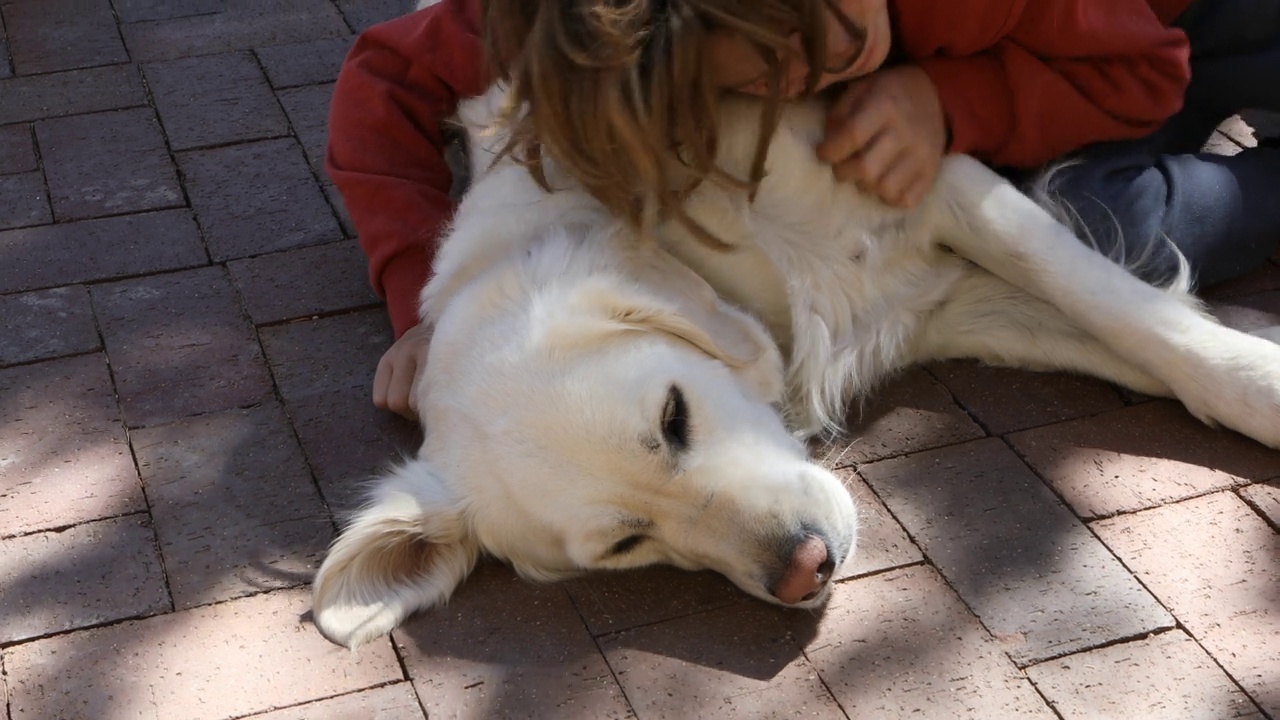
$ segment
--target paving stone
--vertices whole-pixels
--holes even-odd
[[[1241,116],[1236,115],[1227,119],[1217,128],[1217,132],[1221,133],[1243,148],[1249,148],[1256,147],[1257,141],[1253,129]]]
[[[1018,664],[1025,665],[1173,626],[1173,619],[1035,475],[999,440],[989,439],[864,466],[859,471],[937,567]]]
[[[323,174],[327,140],[327,131],[329,108],[333,91],[333,84],[326,84],[286,89],[278,92],[279,99],[286,112],[311,166],[318,174]]]
[[[0,294],[183,268],[206,263],[207,258],[196,226],[188,210],[170,210],[150,213],[4,231],[0,231]]]
[[[354,41],[353,36],[327,38],[258,49],[256,53],[272,86],[276,89],[335,82],[341,66]]]
[[[5,31],[2,17],[0,17],[0,79],[5,79],[13,76],[13,72],[6,33]],[[0,680],[0,688],[4,685]]]
[[[1156,636],[1075,655],[1034,666],[1027,670],[1029,677],[1065,720],[1101,718],[1132,718],[1180,720],[1224,720],[1228,718],[1262,718],[1261,714],[1253,703],[1214,662],[1210,656],[1183,632],[1176,630]]]
[[[1055,718],[1026,679],[931,567],[914,566],[840,584],[822,617],[816,636],[804,651],[849,718]],[[797,615],[794,623],[808,622]]]
[[[0,126],[0,174],[6,174],[30,171],[38,169],[31,127],[26,123]]]
[[[918,562],[924,559],[920,549],[912,543],[906,532],[871,489],[853,470],[845,468],[836,472],[850,492],[858,511],[859,528],[856,549],[851,562],[846,561],[835,577],[837,581]]]
[[[145,107],[38,121],[35,125],[47,176],[55,215],[59,221],[64,221],[181,206],[185,203],[182,190],[154,113]]]
[[[1261,290],[1248,294],[1237,295],[1220,300],[1210,305],[1210,311],[1217,320],[1226,326],[1245,332],[1252,332],[1262,329],[1280,326],[1280,291],[1272,290]]]
[[[1248,486],[1240,490],[1241,496],[1262,515],[1263,515],[1272,526],[1280,530],[1280,481],[1272,481]]]
[[[344,234],[348,238],[356,238],[357,234],[341,195],[325,174],[322,178],[322,188],[326,197],[338,218]]]
[[[39,0],[35,2],[5,3],[4,12],[13,64],[18,74],[27,75],[128,62],[129,58],[118,34],[109,0]]]
[[[426,716],[419,705],[411,683],[404,682],[263,714],[251,716],[252,720],[350,720],[355,717],[371,720],[426,720]]]
[[[792,717],[845,718],[836,702],[802,652],[803,639],[794,636],[780,618],[788,611],[753,602],[606,636],[599,644],[638,717],[688,718],[773,718]]]
[[[81,286],[70,286],[28,293],[0,296],[0,366],[87,352],[99,349],[100,344],[87,291]]]
[[[284,413],[273,400],[260,407],[209,414],[133,433],[133,445],[169,576],[175,606],[179,609],[278,588],[309,583],[332,536],[332,526]]]
[[[44,176],[40,171],[0,176],[0,198],[4,199],[0,206],[0,230],[31,226],[50,223],[53,219],[47,195]]]
[[[1276,589],[1280,584],[1280,536],[1239,498],[1230,493],[1222,493],[1093,523],[1091,528],[1171,611],[1178,620],[1271,717],[1280,713],[1280,607],[1276,603]]]
[[[13,718],[108,718],[140,716],[192,720],[237,717],[365,689],[403,679],[390,644],[378,643],[362,649],[358,656],[329,642],[299,617],[309,609],[309,593],[303,590],[288,590],[31,642],[6,650],[6,667],[9,677]]]
[[[0,80],[0,94],[6,101],[0,104],[0,124],[27,122],[38,119],[146,105],[146,95],[137,69],[131,65],[117,65],[59,73]]]
[[[289,125],[252,52],[237,52],[152,63],[142,69],[152,91],[155,104],[173,150],[180,150],[281,136],[289,133]]]
[[[1251,295],[1262,292],[1280,290],[1280,266],[1272,262],[1267,262],[1262,266],[1239,278],[1216,285],[1199,295],[1214,304],[1224,301],[1229,302],[1232,298]]]
[[[320,38],[350,35],[350,31],[339,12],[329,0],[222,0],[216,12],[144,22],[125,23],[121,28],[125,43],[135,61],[148,62],[300,42]]]
[[[563,583],[591,633],[597,635],[620,631],[749,601],[749,597],[721,575],[710,571],[690,572],[667,566],[655,566],[629,571],[592,573]]]
[[[64,531],[29,535],[0,541],[0,643],[9,643],[99,623],[168,611],[169,605],[162,567],[155,549],[154,537],[144,515],[128,515],[120,518],[77,525]]]
[[[1238,154],[1244,150],[1241,146],[1220,131],[1215,131],[1206,142],[1202,148],[1203,152],[1226,156],[1232,156]]]
[[[49,529],[142,510],[146,507],[116,402],[105,356],[92,354],[0,370],[0,537]]]
[[[369,284],[365,271],[365,260],[357,244],[350,240],[227,262],[227,266],[255,325],[369,306],[380,303]]]
[[[345,18],[356,32],[361,32],[371,26],[414,11],[416,5],[415,0],[337,0],[337,4]]]
[[[118,16],[123,23],[131,23],[171,19],[219,12],[226,7],[226,0],[112,0]]]
[[[90,289],[114,372],[124,416],[130,427],[156,425],[193,415],[255,404],[272,396],[272,384],[251,326],[239,306],[233,289],[222,268],[204,268],[95,286]]]
[[[968,411],[992,434],[1002,434],[1122,408],[1124,404],[1118,392],[1108,384],[1096,379],[1062,373],[1044,373],[985,366],[977,362],[959,361],[932,365],[930,369]]]
[[[1195,419],[1174,401],[1153,402],[1088,419],[1065,423],[1010,436],[1009,441],[1044,480],[1048,481],[1082,518],[1093,518],[1143,509],[1213,491],[1280,476],[1280,454],[1242,436],[1209,428]]]
[[[212,256],[219,261],[333,241],[343,236],[302,153],[293,138],[284,138],[182,153],[178,157],[190,197]]]
[[[350,510],[361,501],[367,480],[381,474],[404,454],[415,452],[422,440],[418,426],[372,405],[372,380],[378,360],[391,342],[391,331],[384,312],[380,309],[261,329],[261,337],[280,392],[327,503],[339,513]]]
[[[468,718],[512,717],[558,717],[609,718],[630,716],[626,701],[608,667],[561,586],[536,584],[517,578],[509,568],[487,561],[467,580],[446,606],[420,614],[394,632],[395,641],[428,717],[446,716]]]
[[[834,468],[863,463],[982,437],[985,433],[953,400],[946,389],[921,368],[913,368],[876,392],[861,414],[854,408],[849,421],[847,436],[818,451],[825,465]]]

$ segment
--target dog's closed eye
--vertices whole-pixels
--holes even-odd
[[[614,543],[611,547],[608,554],[611,556],[623,555],[631,551],[647,539],[645,535],[633,534],[622,539]]]
[[[684,395],[678,386],[672,385],[669,389],[661,420],[662,437],[673,450],[678,452],[686,450],[689,446],[690,432],[690,421],[688,405]]]

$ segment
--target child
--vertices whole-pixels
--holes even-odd
[[[698,178],[711,174],[715,99],[723,90],[761,94],[774,109],[779,98],[833,89],[827,136],[817,151],[838,176],[896,205],[913,206],[928,191],[946,152],[965,152],[998,167],[1031,170],[1078,151],[1079,161],[1056,174],[1050,189],[1071,205],[1104,252],[1122,236],[1128,255],[1146,255],[1145,277],[1155,281],[1184,255],[1203,285],[1240,274],[1266,259],[1280,235],[1280,204],[1270,197],[1280,185],[1280,150],[1253,149],[1230,159],[1193,155],[1219,121],[1245,106],[1280,110],[1280,0],[977,0],[965,3],[895,0],[447,0],[432,7],[372,28],[360,37],[344,65],[332,103],[327,169],[344,197],[366,253],[374,288],[385,297],[397,339],[380,361],[374,384],[374,404],[413,418],[412,381],[422,369],[430,330],[417,324],[416,301],[451,206],[441,127],[460,99],[480,94],[500,76],[530,111],[513,126],[515,151],[537,174],[540,154],[553,156],[607,207],[639,224],[681,211],[657,158],[677,147]]]

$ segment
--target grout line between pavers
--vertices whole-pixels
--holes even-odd
[[[301,143],[292,129],[288,132],[277,134],[270,134],[257,137],[218,141],[174,149],[172,151],[175,155],[206,151],[215,150],[270,141],[292,139],[301,146]],[[303,154],[305,159],[305,151]]]
[[[1173,619],[1175,628],[1180,630],[1198,646],[1236,687],[1259,708],[1262,714],[1270,720],[1274,720],[1262,707],[1261,703],[1232,675],[1220,661],[1182,621],[1174,611],[1166,605],[1165,601],[1146,584],[1140,575],[1127,565],[1094,530],[1090,523],[1085,522],[1085,526],[1139,584]],[[1131,515],[1156,510],[1190,500],[1221,493],[1235,495],[1237,489],[1227,488],[1199,495],[1195,498],[1189,498],[1127,514]]]
[[[955,447],[991,438],[985,436],[948,441],[927,447],[904,450],[876,457],[872,460],[860,461],[849,461],[837,465],[833,465],[830,469],[834,471],[841,470],[850,470],[855,471],[864,466],[890,460],[898,459],[912,455]]]
[[[265,708],[241,715],[226,716],[223,720],[245,720],[267,714],[295,708],[304,707],[309,705],[380,689],[394,686],[408,682],[412,686],[411,681],[399,680],[374,684],[367,687],[331,695],[304,700],[299,702]],[[425,718],[426,712],[419,700],[419,706]]]
[[[1029,669],[1048,663],[1100,650],[1160,636],[1177,631],[1181,631],[1191,635],[1174,617],[1175,622],[1171,625],[1108,640],[1099,644],[1045,657],[1024,665],[1015,664],[1025,673]]]
[[[255,327],[261,329],[269,329],[304,322],[326,319],[376,310],[384,307],[383,301],[379,301],[338,309],[307,313],[300,315],[256,323]]]
[[[134,63],[133,55],[123,34],[122,27],[122,22],[114,2],[108,2],[108,7],[113,19],[117,36],[129,62]]]
[[[1280,533],[1280,522],[1274,521],[1264,510],[1261,504],[1254,501],[1242,492],[1247,488],[1256,485],[1264,485],[1275,480],[1275,478],[1271,478],[1267,480],[1241,485],[1232,489],[1239,498],[1244,503],[1268,525],[1272,528],[1274,532]]]
[[[1020,668],[1022,675],[1032,689],[1041,699],[1045,707],[1059,720],[1066,720],[1065,717],[1059,709],[1041,689],[1037,683],[1027,673],[1025,668]]]
[[[68,73],[134,64],[126,45],[125,48],[126,57],[131,58],[124,61],[114,61],[94,63],[50,70],[45,70],[32,73],[15,73],[4,80],[11,80],[46,77],[59,74]],[[10,67],[14,67],[11,62]]]
[[[931,565],[926,559],[919,560],[897,564],[853,575],[837,580],[834,584],[839,585],[863,580],[880,576],[892,572],[920,566],[926,566]],[[918,544],[913,541],[912,542],[921,553],[921,558],[925,557],[923,551]],[[901,523],[896,523],[901,527]]]
[[[1146,507],[1129,510],[1121,510],[1090,516],[1086,518],[1081,516],[1073,510],[1071,511],[1087,526],[1093,523],[1151,511],[1180,504],[1186,502],[1221,493],[1236,493],[1246,487],[1255,483],[1241,477],[1240,481],[1221,486],[1198,491]],[[1065,496],[1061,499],[1066,502]]]
[[[134,62],[134,66],[141,81],[147,104],[151,109],[164,142],[167,153],[181,192],[185,207],[189,209],[202,248],[205,256],[205,265],[211,265],[215,263],[205,232],[187,186],[187,180],[180,164],[171,138],[155,102],[154,93],[141,63]]]
[[[896,524],[902,529],[909,541],[919,549],[923,560],[920,564],[926,565],[934,570],[945,585],[969,612],[972,617],[995,643],[998,648],[1002,647],[995,633],[985,622],[969,601],[951,582],[947,575],[941,571],[918,540],[878,493],[873,485],[856,470],[852,470],[876,498]],[[1163,609],[1173,618],[1175,626],[1179,626],[1177,618],[1141,581],[1128,567],[1121,563],[1124,568],[1156,602]],[[1020,663],[1007,651],[1000,649],[1001,653],[1010,664],[1025,676],[1025,667]],[[1076,650],[1057,657],[1062,657],[1080,652],[1084,652],[1094,648],[1090,647]],[[1074,517],[1092,533],[1092,529],[1072,513]],[[1103,547],[1115,558],[1114,552],[1103,542]],[[1054,658],[1045,658],[1036,662],[1041,662]],[[1025,465],[1021,457],[1014,455]],[[1038,479],[1040,477],[1031,469]],[[1101,540],[1094,534],[1095,539]],[[1002,442],[1007,442],[1001,437]],[[1067,510],[1071,512],[1069,505]],[[1145,631],[1149,633],[1154,631]]]
[[[105,355],[105,348],[99,346],[88,350],[67,352],[32,359],[9,363],[0,363],[0,371],[8,370],[15,368],[26,367],[52,361],[70,359],[101,353]],[[61,287],[73,287],[71,286],[58,286]],[[4,539],[1,535],[0,539]]]
[[[922,364],[921,367],[927,375],[943,388],[954,405],[959,408],[981,429],[986,437],[992,437],[996,436],[989,425],[982,420],[974,410],[970,409],[944,380],[935,373],[931,367]]]
[[[61,630],[53,631],[15,641],[0,643],[0,650],[16,647],[28,643],[66,636],[85,631],[98,630],[132,622],[140,622],[161,617],[174,616],[207,608],[211,608],[254,598],[260,598],[275,593],[296,592],[301,585],[267,588],[260,591],[220,599],[179,609],[147,613],[140,613]],[[163,556],[159,557],[163,564]]]
[[[289,135],[301,151],[307,167],[317,187],[320,191],[336,225],[345,237],[346,230],[340,213],[327,192],[324,192],[326,178],[321,175],[321,169],[314,166],[299,135],[293,120],[280,98],[279,92],[271,84],[269,74],[257,52],[251,52],[252,56],[283,117],[289,130]],[[340,17],[350,26],[340,7],[335,5]],[[311,87],[317,85],[326,85],[334,83],[320,83],[300,86],[301,87]],[[327,153],[328,123],[326,117],[325,128]],[[323,166],[324,158],[319,162]]]
[[[348,18],[341,4],[335,0],[330,0],[330,1],[348,29],[353,35],[358,34],[358,30],[350,18]]]
[[[124,435],[136,480],[148,518],[151,532],[151,543],[160,568],[161,578],[168,605],[168,612],[172,613],[175,609],[174,595],[164,554],[156,527],[152,506],[135,447],[133,436],[125,415],[115,368],[110,355],[92,293],[88,292],[88,299],[90,312],[106,364],[118,421]]]
[[[43,534],[61,534],[88,524],[124,519],[129,517],[146,515],[148,522],[152,519],[147,509],[123,512],[105,516],[86,519],[71,523],[4,535],[0,535],[0,542],[26,538]]]

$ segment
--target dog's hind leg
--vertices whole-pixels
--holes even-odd
[[[1076,324],[1055,307],[975,267],[958,282],[951,297],[931,315],[918,339],[915,351],[918,360],[976,359],[991,365],[1039,371],[1066,371],[1100,378],[1148,395],[1171,396],[1172,392],[1164,382],[1124,359]]]
[[[940,208],[940,242],[999,277],[1056,307],[1075,325],[1097,338],[1118,356],[1163,382],[1198,418],[1212,424],[1218,422],[1274,447],[1280,447],[1280,347],[1265,340],[1226,328],[1207,317],[1189,296],[1169,293],[1141,281],[1079,242],[1071,232],[1017,189],[971,157],[953,156],[945,162],[934,201],[946,204]]]

